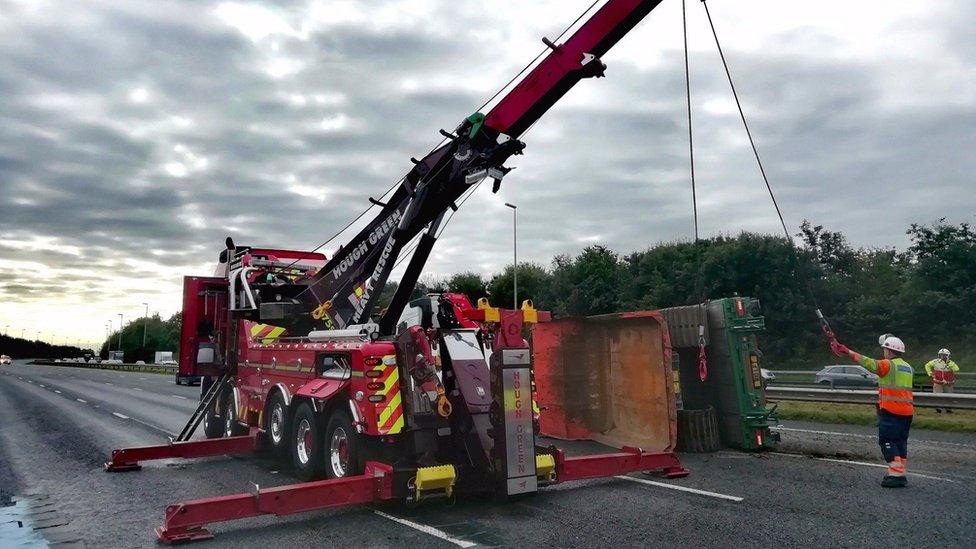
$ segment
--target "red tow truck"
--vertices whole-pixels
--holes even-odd
[[[545,39],[549,52],[485,114],[471,114],[452,132],[441,131],[447,141],[418,161],[386,200],[371,200],[381,211],[330,258],[320,253],[236,245],[229,237],[214,276],[185,277],[179,374],[204,377],[200,406],[177,436],[165,445],[114,450],[107,471],[133,471],[146,460],[244,453],[263,448],[291,460],[300,483],[169,505],[157,534],[162,542],[181,542],[209,538],[205,524],[263,514],[284,514],[392,499],[413,503],[465,493],[526,494],[553,483],[642,471],[657,471],[670,476],[687,475],[674,453],[674,402],[670,368],[637,377],[662,388],[651,396],[629,386],[633,399],[656,398],[661,417],[629,418],[631,432],[653,426],[652,447],[624,447],[606,454],[568,456],[557,447],[539,445],[533,369],[536,359],[525,336],[551,315],[525,302],[519,310],[496,309],[484,301],[474,304],[459,293],[410,298],[448,212],[469,189],[490,178],[496,191],[509,170],[503,163],[526,147],[518,137],[580,80],[605,75],[601,57],[658,4],[659,0],[610,0],[594,11],[562,44]],[[666,330],[640,333],[629,327],[626,352],[614,354],[615,365],[670,364]],[[378,311],[378,297],[409,242],[417,244],[388,306]],[[584,368],[572,355],[551,350],[550,373]],[[594,350],[609,354],[619,338],[605,330]],[[207,439],[190,438],[201,423]]]

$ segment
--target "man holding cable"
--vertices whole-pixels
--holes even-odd
[[[847,356],[870,371],[875,372],[879,377],[878,423],[879,427],[879,443],[884,457],[888,464],[888,470],[880,485],[884,487],[907,487],[907,443],[914,412],[912,391],[914,370],[902,357],[905,351],[905,346],[902,340],[890,334],[884,334],[879,339],[879,343],[882,348],[883,359],[876,360],[862,355],[849,349],[835,340],[831,340],[831,350],[838,356]]]

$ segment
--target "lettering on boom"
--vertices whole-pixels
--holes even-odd
[[[347,252],[346,255],[332,271],[334,280],[338,280],[345,272],[368,253],[371,247],[375,245],[383,239],[398,223],[402,214],[401,210],[397,209],[391,212],[390,216],[371,231],[366,239]],[[389,249],[389,242],[387,246]]]
[[[383,272],[391,254],[397,238],[391,235],[388,239],[374,270],[370,278],[363,285],[361,295],[356,296],[355,292],[350,296],[350,300],[356,309],[355,322],[361,322],[365,305],[369,303],[371,294]]]

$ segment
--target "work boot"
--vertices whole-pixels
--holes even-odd
[[[896,476],[886,475],[881,482],[881,486],[886,488],[903,487],[907,487],[907,478],[903,476]]]

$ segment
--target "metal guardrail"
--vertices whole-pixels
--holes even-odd
[[[766,388],[766,395],[769,400],[839,403],[860,404],[876,404],[878,397],[877,391],[871,390],[853,390],[770,386]],[[976,394],[940,393],[914,392],[914,405],[923,408],[940,408],[969,409],[976,410]]]
[[[769,371],[775,375],[816,375],[821,370],[771,370]],[[957,378],[969,378],[976,379],[976,372],[958,372],[955,374]]]
[[[165,374],[171,374],[175,375],[178,369],[176,365],[152,364],[134,364],[128,363],[119,364],[88,362],[90,363],[78,362],[56,362],[52,360],[34,360],[29,363],[34,364],[65,367],[70,367],[137,372]]]

